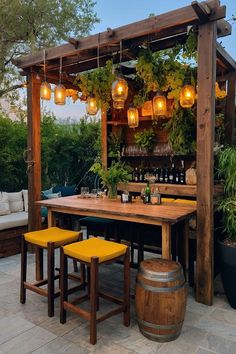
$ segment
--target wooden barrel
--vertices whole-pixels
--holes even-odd
[[[148,338],[160,342],[167,342],[176,339],[180,334],[184,319],[186,308],[187,291],[185,285],[185,281],[182,266],[177,262],[161,259],[153,258],[141,262],[136,281],[136,288],[135,303],[137,319],[141,333]]]

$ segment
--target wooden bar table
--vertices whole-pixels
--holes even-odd
[[[162,230],[162,258],[171,259],[171,225],[175,224],[181,221],[185,221],[185,227],[183,228],[184,248],[187,253],[188,231],[188,218],[196,213],[196,206],[187,204],[173,203],[163,203],[160,205],[146,205],[140,200],[135,200],[131,203],[121,203],[119,196],[116,200],[105,198],[82,198],[76,195],[77,196],[71,196],[39,201],[36,202],[37,205],[48,207],[48,227],[55,226],[55,217],[56,213],[69,214],[84,216],[91,216],[131,222],[161,226]]]

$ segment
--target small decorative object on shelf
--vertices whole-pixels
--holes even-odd
[[[130,195],[128,191],[124,191],[121,195],[121,202],[124,203],[131,203],[132,201],[132,197],[131,193]]]
[[[160,205],[161,203],[161,195],[158,188],[159,187],[155,188],[153,192],[151,194],[151,204],[156,205]]]
[[[145,189],[144,202],[146,204],[150,204],[151,202],[151,190],[149,181],[147,181],[147,184]]]

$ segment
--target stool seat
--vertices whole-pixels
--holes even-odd
[[[25,240],[27,242],[29,242],[38,246],[46,248],[48,247],[48,242],[52,242],[54,243],[54,247],[59,247],[69,243],[74,242],[78,240],[78,233],[77,231],[73,231],[57,228],[59,227],[50,227],[50,228],[42,230],[30,232],[24,234]]]
[[[126,245],[121,244],[96,238],[92,238],[85,240],[64,246],[64,254],[70,257],[75,258],[87,263],[90,263],[92,257],[97,257],[99,263],[105,262],[121,256],[125,254],[127,249]]]

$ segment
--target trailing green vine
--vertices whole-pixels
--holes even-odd
[[[134,138],[135,138],[135,142],[140,148],[144,148],[148,150],[149,152],[153,151],[155,144],[156,140],[155,139],[155,133],[152,127],[149,129],[145,129],[142,131],[135,133]]]
[[[196,149],[196,125],[195,114],[192,109],[185,109],[179,108],[174,111],[172,119],[170,119],[165,125],[166,130],[167,128],[168,134],[168,140],[172,148],[173,152],[177,155],[186,155],[195,153]]]
[[[108,109],[111,99],[111,88],[112,84],[115,79],[115,76],[112,69],[113,65],[111,60],[109,60],[104,67],[100,67],[96,69],[79,74],[76,78],[76,82],[78,85],[79,90],[85,98],[93,94],[96,97],[101,107],[101,103],[105,104]]]

